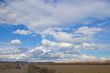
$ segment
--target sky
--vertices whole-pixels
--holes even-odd
[[[15,61],[19,60],[23,61],[42,62],[78,62],[95,61],[99,61],[104,62],[110,60],[110,1],[108,0],[0,0],[0,61]]]

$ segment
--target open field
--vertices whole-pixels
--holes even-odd
[[[34,65],[34,67],[37,66],[35,67],[48,68],[50,70],[54,70],[55,73],[110,73],[110,65],[76,65],[64,64],[60,64],[62,65],[58,64],[54,65],[56,64],[34,64],[36,63],[30,65]],[[33,67],[32,71],[34,69]],[[35,73],[34,71],[33,73]]]
[[[24,63],[22,63],[22,69],[16,69],[16,63],[14,62],[0,62],[0,73],[28,73],[28,64]]]
[[[0,62],[0,73],[110,73],[110,65],[108,64],[101,64],[103,65],[99,64],[97,65],[93,64],[89,65],[90,64],[83,65],[85,64],[80,65],[82,64],[78,64],[66,63],[22,63],[22,68],[20,69],[16,69],[16,63],[14,62]]]

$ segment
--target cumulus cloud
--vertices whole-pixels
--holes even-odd
[[[102,63],[109,62],[110,60],[109,56],[108,58],[104,57],[101,58],[100,57],[98,61]]]
[[[78,58],[80,59],[76,59],[80,62],[83,62],[81,61],[86,62],[84,61],[89,62],[95,62],[102,63],[109,62],[110,60],[110,58],[108,57],[97,57],[95,56],[82,54],[82,56],[81,54]],[[74,59],[73,60],[74,62]]]
[[[82,44],[82,48],[84,48],[94,50],[97,48],[95,47],[96,45],[92,43],[82,43],[81,46]]]
[[[6,59],[13,60],[19,60],[26,56],[25,54],[10,54],[6,55],[0,55],[0,59],[1,59],[8,60]]]
[[[65,57],[65,55],[61,53],[52,53],[54,54],[49,54],[49,57],[52,58],[57,59],[61,59]]]
[[[0,23],[6,23],[23,24],[30,28],[45,28],[59,26],[68,26],[69,23],[86,23],[88,24],[94,22],[93,17],[94,19],[98,19],[100,20],[104,18],[108,18],[110,15],[110,5],[109,1],[105,0],[82,0],[84,1],[78,0],[67,0],[69,1],[63,0],[30,0],[32,1],[28,0],[9,0],[7,1],[6,2],[6,6],[1,6],[0,11]]]
[[[43,60],[45,59],[46,61],[51,59],[52,60],[56,61],[59,60],[71,60],[74,58],[79,58],[83,60],[93,60],[97,59],[96,57],[88,55],[81,55],[79,51],[76,51],[77,48],[77,50],[81,49],[85,49],[94,50],[98,48],[109,48],[109,46],[104,46],[104,44],[100,44],[93,42],[94,38],[96,35],[98,33],[104,30],[104,29],[96,27],[91,27],[85,26],[85,24],[92,24],[97,20],[101,20],[109,18],[110,14],[110,2],[107,0],[62,0],[4,0],[4,2],[2,3],[0,3],[0,24],[18,25],[21,24],[25,25],[30,30],[21,30],[19,29],[11,33],[15,34],[26,35],[31,35],[33,31],[37,33],[38,32],[41,34],[43,39],[42,40],[40,46],[33,48],[22,53],[21,52],[20,50],[16,49],[14,53],[11,51],[14,49],[10,49],[10,51],[6,52],[5,50],[1,49],[0,50],[3,53],[0,53],[0,59],[4,58],[5,59],[29,59],[29,58],[33,60],[39,59]],[[61,30],[61,27],[65,29],[66,26],[77,24],[77,25],[80,23],[84,25],[82,26],[81,26],[73,30],[70,31],[72,32],[68,32]],[[23,42],[18,39],[13,39],[15,40],[11,40],[10,43],[12,45],[18,45],[23,44],[21,43]],[[48,35],[49,36],[52,36],[53,40],[47,40]],[[7,52],[9,55],[9,56],[6,54]],[[57,30],[55,29],[56,27],[57,29]]]
[[[11,40],[10,43],[12,45],[20,45],[22,43],[21,40],[17,39],[13,39],[15,40]]]
[[[65,48],[78,49],[82,49],[82,48],[86,49],[95,50],[96,49],[95,44],[89,43],[84,43],[78,44],[66,43],[62,42],[62,43],[52,41],[45,39],[43,39],[41,43],[42,46],[47,47],[54,47],[61,48]]]
[[[44,38],[49,35],[54,37],[55,39],[56,40],[61,42],[65,42],[72,41],[73,35],[74,34],[70,33],[59,31],[55,31],[55,29],[53,28],[49,28],[47,29],[44,31],[43,31],[40,33],[43,37]]]
[[[46,38],[48,36],[52,36],[56,42],[51,41],[47,40],[44,39],[42,42],[42,44],[48,46],[46,45],[51,46],[59,46],[55,44],[61,44],[61,42],[65,42],[67,44],[68,43],[72,45],[72,48],[76,49],[80,49],[85,48],[83,49],[88,49],[93,50],[101,48],[99,47],[101,46],[97,45],[101,43],[97,43],[93,42],[96,41],[94,39],[97,35],[99,33],[103,31],[104,31],[106,30],[102,28],[94,27],[83,26],[78,28],[74,31],[72,32],[66,32],[59,30],[55,31],[57,30],[53,28],[50,28],[41,32],[40,34],[44,37],[42,38]],[[104,47],[102,48],[107,48],[107,46],[108,48],[107,43],[105,47],[104,45],[106,44],[102,44]]]
[[[49,61],[58,62],[84,62],[82,61],[86,62],[84,61],[97,62],[106,62],[110,60],[110,59],[105,57],[101,58],[99,58],[95,56],[83,54],[69,53],[71,52],[67,53],[62,52],[58,51],[60,52],[56,51],[50,49],[49,51],[46,47],[42,46],[39,46],[35,48],[28,49],[24,52],[22,52],[22,51],[18,49],[14,50],[16,48],[10,49],[12,48],[7,48],[5,49],[7,50],[2,50],[6,48],[1,48],[0,49],[0,53],[1,51],[0,56],[0,60],[10,60],[10,61],[14,60],[12,61],[17,60],[24,60],[33,62],[33,61],[37,62],[36,61],[38,62],[45,61],[51,62]],[[73,52],[78,52],[74,50],[75,51],[70,51]],[[15,52],[12,52],[13,49]]]
[[[29,49],[26,51],[21,53],[21,52],[16,53],[18,54],[13,53],[9,53],[11,57],[12,56],[14,57],[7,58],[7,55],[5,54],[1,54],[1,60],[2,58],[5,59],[30,59],[34,61],[44,60],[49,61],[64,61],[68,59],[68,61],[72,60],[76,60],[75,61],[79,59],[79,61],[84,61],[82,60],[86,61],[89,60],[87,61],[91,61],[95,60],[95,57],[97,60],[97,57],[85,55],[82,55],[79,50],[79,49],[83,49],[94,50],[98,48],[98,46],[95,46],[98,44],[92,43],[86,38],[84,39],[87,39],[88,42],[82,41],[84,42],[74,41],[76,38],[79,38],[80,41],[82,38],[82,36],[80,35],[76,35],[80,33],[76,33],[75,33],[77,30],[74,32],[69,33],[61,31],[56,31],[53,29],[48,29],[43,32],[40,33],[44,36],[41,42],[41,43],[42,44],[37,47]],[[56,39],[54,40],[50,40],[45,38],[46,35],[51,35]],[[97,31],[93,34],[91,35],[94,35],[99,32],[101,31]],[[15,40],[19,41],[17,40],[19,39],[15,39],[13,43],[13,45],[15,45]],[[91,39],[94,37],[90,37]],[[83,33],[81,33],[81,34],[85,34]],[[58,40],[59,38],[60,40],[60,41]],[[18,43],[16,44],[17,46],[18,44]],[[90,27],[89,29],[91,29]],[[71,42],[70,40],[71,38]],[[57,36],[59,37],[56,37]],[[60,39],[61,38],[63,39]]]
[[[78,28],[75,33],[84,35],[88,36],[92,36],[97,33],[103,30],[104,30],[104,29],[93,27],[84,26],[79,28]]]
[[[6,55],[11,54],[15,54],[20,52],[20,50],[16,48],[5,48],[1,47],[0,50],[0,55],[4,55],[3,54],[5,55],[8,54]]]
[[[59,43],[48,40],[44,39],[42,41],[42,45],[45,46],[49,47],[47,46],[52,47],[50,46],[55,47],[66,48],[70,48],[74,46],[74,45],[70,43],[66,43],[62,42],[64,43]]]
[[[0,60],[4,60],[4,61],[8,60],[12,61],[13,60],[19,60],[27,57],[24,51],[23,52],[23,48],[22,50],[18,48],[6,47],[8,48],[2,47],[0,49]]]
[[[53,28],[49,28],[45,30],[40,33],[43,37],[44,38],[47,36],[53,36],[56,41],[65,42],[73,42],[77,43],[84,42],[88,42],[92,40],[96,35],[97,34],[101,32],[101,31],[105,31],[104,30],[103,28],[93,27],[84,26],[80,27],[74,30],[70,30],[74,32],[65,32],[60,30],[56,30]]]
[[[19,30],[19,29],[15,31],[12,33],[16,34],[25,35],[29,35],[33,33],[29,30]]]
[[[98,58],[97,57],[89,55],[80,55],[79,58],[83,61],[94,61]]]

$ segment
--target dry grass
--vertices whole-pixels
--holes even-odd
[[[110,73],[110,65],[109,64],[107,65],[86,65],[82,64],[84,65],[77,64],[79,65],[72,64],[68,64],[62,63],[64,64],[57,63],[59,64],[54,63],[26,63],[23,65],[27,65],[28,64],[28,67],[25,69],[28,70],[28,73]],[[13,62],[13,63],[0,62],[0,73],[4,72],[5,70],[8,71],[8,69],[13,69],[11,70],[15,69],[16,63]]]
[[[110,73],[110,65],[66,65],[68,64],[64,65],[65,64],[62,65],[58,64],[60,65],[56,64],[58,65],[52,64],[54,65],[50,64],[34,64],[34,65],[42,68],[46,67],[46,68],[55,70],[56,72],[57,73],[61,72],[62,73]]]
[[[40,67],[33,65],[29,65],[29,73],[58,73],[53,69],[52,69],[45,67]]]
[[[8,69],[14,68],[14,64],[13,63],[5,62],[0,62],[0,72],[1,72]]]

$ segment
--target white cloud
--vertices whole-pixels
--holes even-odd
[[[94,50],[96,49],[96,45],[92,43],[83,43],[81,44],[82,48],[84,48]]]
[[[49,57],[52,58],[57,58],[61,59],[65,57],[65,55],[61,53],[57,54],[59,53],[52,53],[54,54],[50,54]]]
[[[25,35],[29,35],[33,33],[29,30],[19,30],[19,29],[15,31],[12,33],[16,34]]]
[[[109,62],[110,60],[110,58],[108,57],[98,57],[90,55],[86,55],[84,54],[82,55],[81,55],[77,58],[79,58],[78,61],[82,62],[82,61],[86,62],[84,61],[91,62],[95,62],[102,63]]]
[[[13,39],[15,40],[11,40],[10,43],[12,45],[20,45],[22,42],[18,39]]]
[[[43,46],[37,46],[39,47],[28,49],[27,51],[23,52],[18,49],[17,48],[16,52],[13,47],[13,49],[7,48],[6,50],[2,50],[6,48],[0,48],[0,52],[3,52],[1,53],[0,54],[0,60],[12,60],[10,61],[15,60],[20,60],[33,61],[31,62],[36,61],[43,61],[43,60],[47,61],[62,62],[80,62],[84,61],[85,63],[85,61],[96,62],[106,62],[110,61],[110,59],[106,57],[103,57],[99,58],[95,56],[83,54],[69,53],[60,52],[53,50],[50,49],[49,51],[48,48]],[[12,51],[14,50],[15,52],[13,53]],[[74,50],[74,52],[78,52],[76,51]],[[73,52],[72,50],[71,52]]]
[[[80,45],[76,45],[75,44],[74,49],[81,49],[83,47]]]
[[[42,41],[43,45],[54,46],[59,46],[55,44],[57,43],[58,44],[62,42],[68,43],[73,45],[72,48],[77,49],[81,49],[81,48],[93,50],[100,48],[100,47],[97,42],[96,44],[94,39],[97,35],[99,33],[102,31],[106,31],[102,28],[94,27],[82,26],[84,27],[80,27],[73,32],[69,33],[61,31],[56,30],[58,31],[56,31],[54,28],[50,28],[41,32],[40,34],[42,35],[44,39],[48,36],[50,35],[51,36],[55,38],[53,39],[57,42],[47,41],[49,40],[44,40]],[[107,44],[106,47],[107,49]],[[104,47],[104,44],[103,45]]]
[[[26,56],[26,55],[22,53],[23,54],[12,54],[4,55],[0,55],[0,59],[6,59],[4,60],[8,59],[11,59],[18,60]]]
[[[100,57],[98,61],[102,63],[107,62],[109,62],[110,60],[109,56],[108,58],[106,57],[102,57],[101,59]]]
[[[80,55],[79,58],[80,60],[85,61],[94,61],[98,58],[97,57],[88,55]]]
[[[74,45],[70,43],[66,43],[62,42],[64,43],[61,43],[57,42],[59,43],[55,42],[49,40],[43,39],[42,41],[42,45],[45,46],[49,47],[53,47],[66,48],[72,48]]]
[[[49,28],[43,31],[42,30],[40,34],[43,36],[44,39],[46,36],[52,35],[50,36],[54,37],[55,40],[61,42],[70,42],[79,43],[88,42],[92,41],[96,34],[97,34],[102,31],[104,31],[104,29],[103,28],[93,27],[83,26],[78,28],[72,32],[66,32],[57,30],[57,31],[53,28]]]
[[[87,36],[92,36],[97,33],[103,30],[104,29],[93,27],[84,26],[79,28],[78,28],[75,33],[80,34]]]
[[[46,35],[52,35],[55,39],[59,41],[66,42],[69,40],[69,41],[72,40],[73,36],[72,33],[70,33],[59,31],[55,31],[54,29],[51,28],[47,29],[44,31],[40,33],[44,36],[44,39]]]
[[[59,26],[68,26],[69,23],[88,23],[90,24],[95,21],[90,18],[100,19],[99,20],[106,18],[108,18],[110,15],[110,3],[106,0],[82,0],[84,1],[80,0],[63,0],[57,1],[57,3],[54,2],[54,0],[36,0],[22,0],[16,1],[18,0],[11,1],[13,0],[8,0],[6,6],[2,6],[0,9],[0,22],[3,23],[25,24],[27,27],[32,28],[45,28]]]
[[[9,60],[19,60],[26,57],[28,56],[23,52],[23,48],[22,50],[18,48],[6,47],[8,48],[1,47],[0,50],[0,60],[6,60],[4,61]]]
[[[7,54],[15,54],[20,52],[20,50],[16,48],[8,48],[10,47],[6,48],[1,47],[0,50],[0,55]]]
[[[104,48],[108,47],[109,49],[109,46],[104,46],[104,44],[101,45],[101,46],[97,43],[92,42],[94,38],[94,34],[95,35],[103,30],[102,28],[94,27],[90,27],[86,26],[80,27],[74,31],[72,32],[66,32],[59,30],[54,30],[55,27],[62,27],[69,26],[70,24],[74,25],[74,23],[89,24],[91,24],[96,21],[94,19],[102,20],[108,18],[110,15],[110,3],[106,0],[63,0],[57,0],[57,3],[54,2],[54,0],[7,0],[6,6],[3,6],[3,4],[0,8],[0,24],[3,23],[7,23],[15,25],[20,24],[22,24],[29,28],[29,30],[22,30],[19,29],[13,32],[15,34],[25,35],[29,35],[33,33],[30,30],[31,30],[35,32],[39,32],[41,30],[40,34],[43,36],[43,39],[40,46],[32,49],[22,53],[17,52],[20,50],[16,50],[17,54],[13,53],[12,54],[12,50],[9,51],[9,58],[5,51],[4,49],[0,50],[2,52],[0,56],[0,58],[8,58],[14,59],[29,58],[34,58],[36,59],[40,57],[41,58],[49,58],[47,59],[54,58],[58,58],[61,60],[60,58],[64,59],[66,56],[66,60],[71,57],[73,59],[75,54],[76,53],[68,54],[71,50],[70,49],[73,49],[75,53],[77,49],[81,49],[83,48],[93,50],[99,48]],[[86,60],[93,60],[97,57],[85,55],[79,55],[76,57]],[[18,39],[14,39],[16,40],[11,40],[10,43],[12,45],[18,45],[22,43],[23,42]],[[50,35],[55,38],[51,42],[50,40],[46,40],[48,35]],[[65,51],[58,53],[57,54],[58,51],[57,50],[61,48],[66,48],[66,51]],[[69,49],[70,51],[68,51],[68,47]]]
[[[42,46],[37,46],[39,47],[36,47],[26,52],[29,53],[34,53],[35,56],[35,54],[38,55],[43,55],[48,52],[51,51]]]

